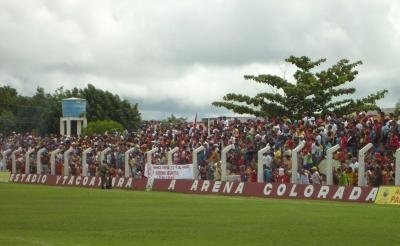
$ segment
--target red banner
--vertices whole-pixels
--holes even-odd
[[[253,183],[213,181],[201,180],[182,180],[136,179],[121,177],[113,177],[112,182],[113,188],[138,190],[145,190],[168,191],[184,193],[203,194],[218,194],[234,196],[248,196],[268,198],[300,199],[342,201],[361,202],[374,203],[379,188],[373,187],[337,186],[317,185],[307,185],[284,183]],[[101,184],[100,177],[68,176],[48,175],[28,174],[11,174],[8,182],[35,184],[43,184],[55,186],[69,186],[93,188],[99,188]]]
[[[36,184],[42,184],[54,186],[71,186],[78,187],[97,188],[101,188],[101,181],[99,177],[77,176],[69,176],[49,175],[27,174],[10,174],[9,182],[19,183]],[[144,190],[146,189],[147,179],[136,179],[121,177],[112,177],[112,187],[115,188],[125,189]]]
[[[154,190],[163,191],[169,191],[200,194],[219,194],[237,196],[249,196],[271,198],[300,199],[325,200],[338,201],[367,202],[369,203],[374,201],[377,194],[378,188],[374,187],[333,186],[319,185],[307,185],[284,183],[254,183],[232,182],[197,180],[154,180],[153,187]]]

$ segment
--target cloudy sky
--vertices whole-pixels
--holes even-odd
[[[400,1],[379,0],[291,1],[253,1],[225,0],[177,1],[161,0],[156,1],[82,0],[0,0],[0,85],[11,85],[24,95],[32,95],[39,85],[50,92],[62,85],[66,88],[83,87],[90,83],[102,89],[111,91],[133,102],[138,102],[143,118],[163,118],[172,113],[192,119],[197,111],[200,117],[230,113],[212,106],[211,102],[219,99],[228,92],[239,92],[252,95],[266,89],[242,78],[244,74],[269,73],[286,76],[290,81],[293,68],[282,61],[290,55],[305,55],[315,59],[325,57],[329,66],[339,59],[347,58],[353,61],[362,60],[364,64],[359,67],[360,74],[352,86],[358,88],[356,97],[362,97],[383,88],[390,90],[388,96],[378,103],[383,107],[393,107],[400,97]]]

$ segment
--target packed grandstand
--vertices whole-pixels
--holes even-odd
[[[321,169],[327,150],[338,143],[340,147],[334,156],[335,164],[333,168],[333,184],[348,186],[357,185],[358,177],[358,151],[368,143],[373,143],[373,148],[368,153],[365,160],[365,177],[367,186],[393,185],[395,178],[395,164],[394,153],[400,146],[400,122],[395,119],[393,115],[380,112],[374,116],[363,112],[339,118],[332,115],[322,118],[306,116],[297,120],[278,118],[265,120],[261,119],[243,119],[220,117],[208,122],[186,123],[168,123],[156,121],[146,121],[137,132],[110,132],[100,135],[76,137],[69,137],[54,135],[43,137],[28,133],[13,133],[8,136],[1,136],[0,147],[1,151],[22,148],[16,155],[16,173],[25,173],[25,153],[31,149],[36,149],[30,157],[30,173],[36,173],[36,159],[37,149],[46,148],[45,152],[40,156],[44,174],[50,172],[50,152],[56,149],[62,150],[56,157],[56,167],[55,174],[63,174],[64,158],[62,152],[72,147],[72,152],[69,158],[69,174],[82,175],[82,152],[91,146],[92,150],[87,156],[88,175],[96,177],[99,173],[101,151],[108,147],[112,150],[107,153],[104,160],[109,167],[112,175],[121,177],[125,175],[124,162],[124,153],[131,148],[136,148],[129,156],[130,175],[136,179],[144,178],[146,152],[156,147],[158,151],[152,155],[151,163],[160,165],[167,164],[167,152],[176,147],[180,149],[171,156],[173,164],[192,164],[192,150],[204,145],[204,150],[197,155],[199,167],[199,179],[208,180],[221,180],[221,167],[220,162],[221,150],[226,146],[232,144],[236,147],[227,154],[227,175],[243,182],[257,182],[257,152],[268,145],[271,149],[262,156],[264,182],[290,183],[292,166],[291,152],[302,140],[306,142],[298,157],[299,168],[296,177],[299,184],[326,184],[326,177]],[[11,171],[11,158],[7,157],[2,165]]]

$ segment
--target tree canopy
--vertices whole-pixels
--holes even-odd
[[[19,95],[16,89],[6,86],[0,87],[0,133],[10,133],[11,131],[22,132],[36,132],[43,135],[59,132],[59,119],[62,114],[62,110],[61,103],[63,98],[76,97],[86,99],[87,103],[86,115],[89,122],[100,120],[112,120],[118,122],[125,128],[129,130],[135,130],[140,126],[141,119],[137,104],[132,104],[116,95],[109,92],[94,87],[91,83],[85,88],[82,89],[74,88],[68,91],[61,87],[56,90],[51,94],[45,92],[43,88],[38,88],[35,94],[31,97]]]
[[[260,117],[300,117],[304,114],[316,114],[325,115],[330,113],[334,113],[338,115],[345,115],[353,112],[360,111],[374,110],[379,109],[375,102],[384,97],[388,90],[382,90],[361,99],[355,99],[352,97],[345,97],[355,93],[356,89],[352,87],[344,87],[344,85],[354,80],[358,72],[355,68],[363,62],[359,61],[352,63],[348,59],[343,59],[339,61],[334,65],[325,70],[314,72],[312,70],[326,61],[326,59],[321,59],[313,61],[309,58],[304,56],[300,57],[291,56],[285,61],[294,65],[297,69],[293,76],[296,82],[295,84],[288,82],[286,79],[279,76],[268,74],[261,74],[257,76],[251,75],[245,75],[244,79],[271,86],[279,91],[275,93],[267,91],[260,93],[252,97],[247,95],[233,93],[229,93],[224,96],[222,101],[218,101],[211,103],[215,106],[226,108],[240,114],[249,114]]]

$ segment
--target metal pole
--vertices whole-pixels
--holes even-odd
[[[204,146],[201,146],[197,148],[193,151],[192,157],[193,167],[193,179],[196,180],[198,179],[199,170],[198,167],[198,153],[202,151],[204,151]]]
[[[333,153],[340,149],[340,145],[336,145],[328,149],[326,154],[327,164],[326,176],[327,180],[327,185],[333,185],[333,172],[332,168],[333,164]]]
[[[25,157],[25,174],[30,174],[30,156],[34,151],[34,149],[30,149],[26,152]]]
[[[69,171],[69,156],[74,149],[71,147],[66,151],[64,153],[64,176],[69,176],[70,172]]]
[[[395,185],[398,186],[400,185],[400,148],[398,149],[397,150],[395,156],[396,160],[395,173]]]
[[[36,159],[37,167],[37,174],[40,174],[38,175],[42,174],[42,168],[41,157],[43,153],[44,152],[48,149],[45,148],[41,148],[37,153],[37,161]]]
[[[264,153],[265,153],[270,150],[270,146],[268,145],[262,149],[258,151],[258,160],[257,177],[257,182],[261,183],[264,182],[263,171],[263,157]]]
[[[179,149],[180,148],[176,147],[167,152],[167,163],[168,165],[172,165],[173,163],[172,158],[173,154],[179,150]]]
[[[227,179],[227,163],[226,156],[229,151],[235,148],[236,147],[232,144],[227,146],[222,150],[221,159],[221,177],[221,181],[226,181]]]
[[[82,154],[82,176],[88,176],[88,169],[87,158],[87,154],[91,152],[93,150],[90,146],[89,148],[85,149]]]
[[[359,164],[358,175],[358,186],[365,186],[365,155],[369,149],[370,150],[373,146],[373,144],[372,143],[368,143],[367,145],[362,148],[359,152],[358,159]]]
[[[298,168],[298,152],[302,150],[303,149],[305,145],[305,141],[301,141],[296,147],[296,148],[292,150],[292,158],[291,160],[292,164],[292,168],[291,181],[292,183],[296,183],[298,182],[297,178]]]
[[[131,148],[125,152],[124,156],[125,162],[125,177],[130,177],[130,173],[132,172],[130,172],[129,161],[129,157],[130,153],[136,149],[134,146],[133,148]]]

